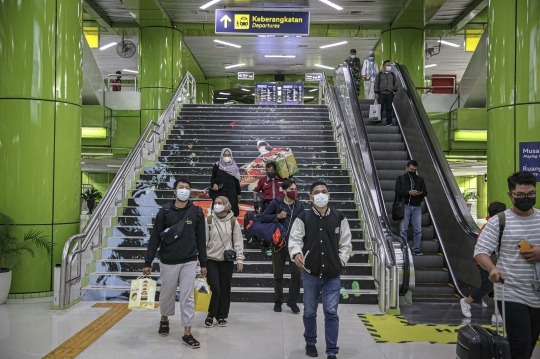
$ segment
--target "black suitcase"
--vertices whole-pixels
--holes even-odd
[[[467,325],[458,330],[456,353],[456,359],[511,359],[510,346],[506,336],[505,313],[504,288],[504,283],[502,287],[503,294],[502,299],[503,315],[503,336],[499,336],[499,322],[496,323],[496,330],[487,329],[477,325]]]
[[[256,237],[251,234],[247,228],[251,221],[252,221],[261,214],[257,211],[250,211],[245,213],[244,218],[244,236],[248,242],[250,244],[256,241],[257,241]]]

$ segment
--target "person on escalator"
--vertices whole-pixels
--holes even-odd
[[[479,300],[486,295],[493,292],[493,284],[489,280],[489,272],[483,269],[476,260],[476,264],[480,273],[481,281],[481,286],[477,288],[466,298],[462,298],[460,301],[462,314],[467,318],[471,318],[471,303]],[[506,210],[506,204],[497,201],[489,204],[488,211],[489,216],[485,219],[489,220],[492,217],[496,216],[497,214]],[[491,317],[492,324],[495,324],[497,319],[502,323],[502,318],[495,308],[495,312]],[[484,229],[487,223],[480,230],[477,240]],[[499,318],[495,317],[498,315]]]
[[[392,119],[392,105],[394,96],[398,89],[397,79],[395,75],[392,71],[392,68],[390,60],[385,60],[383,66],[383,71],[378,73],[375,78],[374,90],[375,92],[375,99],[377,99],[381,105],[381,111],[386,110],[387,126],[393,126]]]
[[[412,222],[413,232],[413,244],[412,253],[419,256],[423,255],[420,248],[422,234],[421,221],[422,216],[421,205],[423,200],[427,195],[427,191],[424,179],[417,175],[418,162],[414,160],[408,161],[405,174],[398,177],[395,184],[395,191],[399,200],[404,202],[404,217],[400,223],[400,236],[407,241],[408,239],[408,231],[409,223]]]
[[[378,66],[375,60],[375,51],[369,51],[368,56],[364,61],[361,74],[362,74],[364,81],[364,87],[365,99],[375,99],[374,84],[375,79],[378,72]]]

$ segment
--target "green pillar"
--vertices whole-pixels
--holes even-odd
[[[149,121],[157,121],[169,102],[175,89],[178,85],[181,77],[183,68],[182,55],[182,37],[180,31],[171,27],[159,26],[150,26],[140,28],[139,59],[139,86],[141,94],[141,130],[143,130]]]
[[[52,272],[53,265],[60,262],[64,243],[71,236],[79,232],[81,179],[80,166],[81,128],[82,48],[82,0],[30,1],[5,0],[0,5],[0,211],[10,216],[20,225],[19,234],[32,230],[42,231],[55,245],[52,259],[42,251],[36,251],[36,257],[24,256],[21,268],[13,273],[11,293],[27,293],[48,292],[53,289]]]
[[[488,25],[489,31],[488,46],[487,97],[488,123],[488,198],[489,202],[500,199],[510,205],[506,179],[512,173],[519,170],[519,142],[540,142],[540,69],[538,65],[540,50],[540,37],[537,32],[540,27],[540,2],[533,0],[490,0],[488,7]],[[535,207],[540,208],[540,203]]]
[[[419,27],[417,28],[407,27],[405,28],[393,28],[382,32],[381,37],[382,43],[381,52],[381,56],[378,60],[379,64],[379,68],[382,68],[383,61],[388,60],[405,65],[409,71],[412,78],[416,86],[424,86],[425,52],[425,37],[423,28]]]
[[[488,207],[487,198],[487,187],[486,185],[485,178],[482,174],[482,176],[477,176],[476,180],[477,182],[476,189],[477,187],[477,193],[479,197],[477,200],[477,217],[480,218],[485,218],[487,215],[487,205]]]

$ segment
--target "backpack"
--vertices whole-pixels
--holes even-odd
[[[499,219],[499,227],[498,246],[497,255],[499,256],[500,249],[502,240],[503,234],[505,227],[505,221],[506,219],[504,211],[496,214]]]

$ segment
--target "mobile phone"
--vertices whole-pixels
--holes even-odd
[[[518,246],[520,249],[520,251],[531,250],[532,248],[529,243],[526,240],[522,240],[518,245]]]

